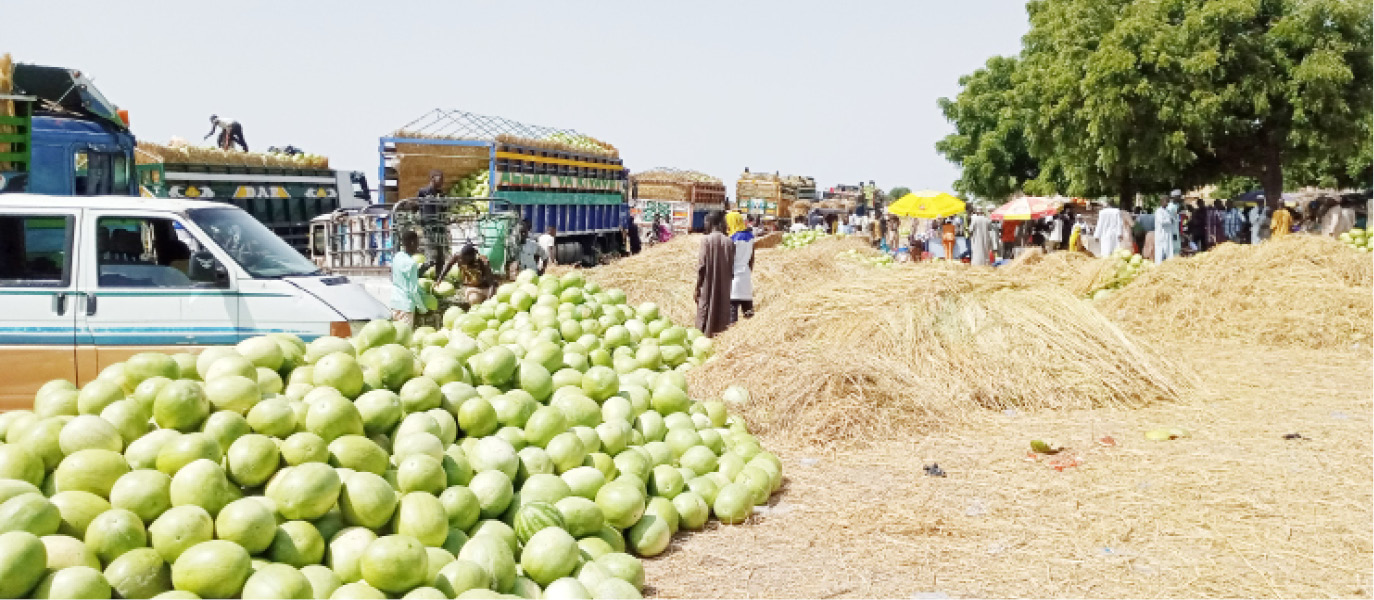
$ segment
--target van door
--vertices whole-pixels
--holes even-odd
[[[86,211],[87,244],[94,266],[83,271],[83,303],[77,321],[85,337],[78,345],[78,359],[82,365],[93,364],[97,371],[143,350],[170,353],[190,351],[197,346],[237,343],[238,304],[233,282],[216,250],[186,227],[178,214],[133,210],[91,209]],[[93,352],[94,362],[87,362]]]
[[[81,209],[7,208],[0,216],[0,364],[4,374],[0,376],[0,410],[31,408],[34,392],[49,379],[64,379],[77,382],[75,347],[77,262],[73,251],[77,244]]]

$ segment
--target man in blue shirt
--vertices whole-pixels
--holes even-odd
[[[414,313],[425,314],[427,310],[418,283],[419,274],[421,266],[412,256],[418,252],[419,241],[416,232],[408,230],[401,235],[402,251],[393,253],[392,266],[392,292],[389,304],[392,309],[392,317],[394,321],[402,322],[414,327]]]

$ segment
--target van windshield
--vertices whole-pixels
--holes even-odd
[[[190,209],[189,216],[202,230],[250,275],[256,278],[272,278],[319,275],[323,271],[243,210],[231,207]]]

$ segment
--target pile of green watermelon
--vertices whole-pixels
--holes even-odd
[[[645,585],[640,558],[663,553],[676,531],[702,529],[712,517],[724,523],[742,523],[782,482],[781,464],[719,400],[700,401],[689,396],[683,371],[711,358],[710,340],[666,320],[651,303],[631,308],[618,290],[603,291],[574,272],[557,279],[527,273],[469,312],[450,308],[439,330],[373,321],[348,338],[322,337],[306,343],[291,335],[273,334],[194,354],[141,353],[108,368],[80,390],[68,381],[50,381],[36,395],[33,410],[0,414],[0,597],[73,598],[635,598]],[[747,392],[733,387],[724,396],[747,402]]]

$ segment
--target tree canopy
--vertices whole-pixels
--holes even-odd
[[[1371,182],[1372,53],[1370,0],[1033,0],[1026,5],[1031,25],[1019,57],[995,57],[983,68],[960,79],[962,90],[955,100],[941,99],[938,104],[956,131],[937,143],[936,149],[963,168],[957,188],[979,196],[999,198],[1018,191],[1094,196],[1111,193],[1128,203],[1138,194],[1247,179],[1260,182],[1270,198],[1278,199],[1284,185],[1369,186]]]

